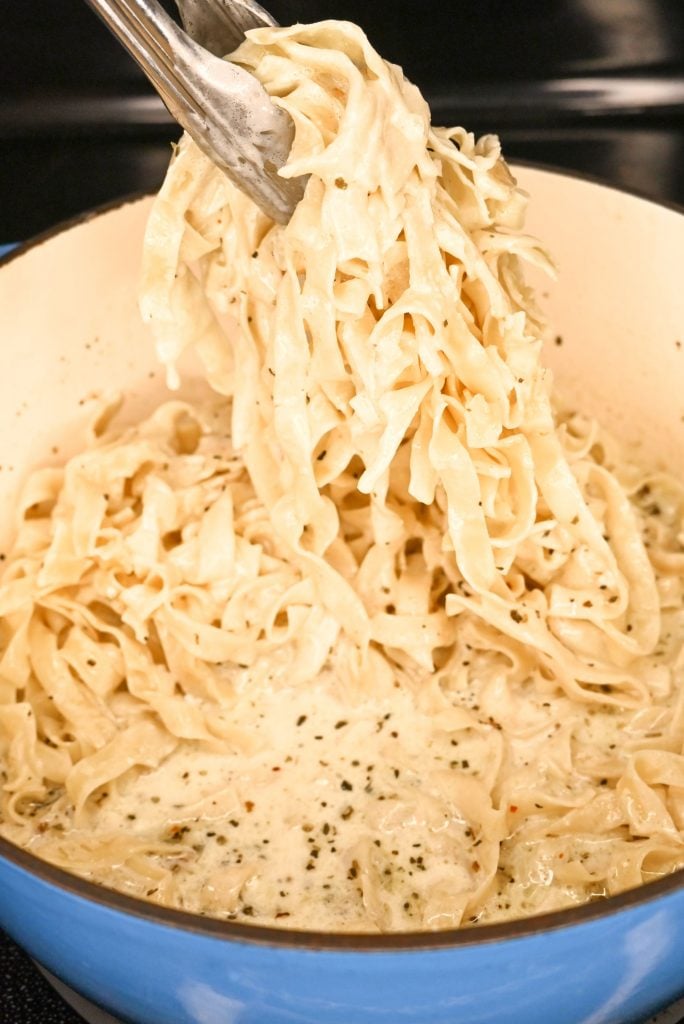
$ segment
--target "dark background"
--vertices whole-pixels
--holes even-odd
[[[436,123],[460,123],[478,132],[491,131],[501,134],[507,155],[588,172],[656,197],[684,203],[684,3],[680,0],[441,0],[271,0],[270,9],[282,24],[336,16],[358,21],[384,56],[400,64],[428,96]],[[154,188],[162,177],[176,129],[140,71],[82,0],[1,0],[0,80],[0,243],[23,239],[74,213],[131,191]]]
[[[282,24],[334,17],[358,21],[384,56],[401,65],[430,101],[436,123],[460,123],[477,132],[494,131],[501,135],[507,157],[525,159],[589,173],[655,198],[684,204],[684,0],[336,0],[272,0],[267,6]],[[0,0],[0,243],[25,239],[78,212],[133,191],[154,189],[161,181],[177,130],[141,73],[82,0]],[[77,1020],[19,951],[0,932],[0,1024],[70,1024]]]

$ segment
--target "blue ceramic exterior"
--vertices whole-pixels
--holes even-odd
[[[663,1005],[684,994],[684,872],[612,900],[547,917],[466,932],[361,939],[295,934],[219,923],[151,907],[77,880],[0,840],[0,924],[51,972],[111,1012],[135,1024],[480,1024],[614,1024],[641,1021]]]

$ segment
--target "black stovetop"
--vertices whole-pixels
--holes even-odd
[[[676,0],[421,0],[271,0],[269,7],[281,23],[339,17],[358,21],[384,56],[402,65],[430,101],[436,123],[464,123],[476,132],[493,131],[501,135],[507,155],[593,174],[626,188],[684,204],[684,3]],[[143,75],[82,0],[17,0],[3,5],[0,44],[0,243],[25,238],[92,206],[133,191],[153,189],[160,183],[177,130]]]
[[[654,198],[684,204],[684,4],[677,0],[433,0],[272,0],[267,4],[281,23],[339,17],[359,22],[383,55],[402,65],[430,101],[436,123],[463,123],[476,132],[493,131],[501,135],[507,156],[587,173]],[[0,243],[22,240],[88,208],[131,192],[155,189],[161,180],[177,130],[142,75],[81,0],[17,0],[3,5],[0,54]],[[0,1024],[77,1024],[79,1018],[50,988],[23,954],[0,932]]]
[[[29,959],[9,938],[0,931],[0,1021],[4,1024],[83,1024],[82,1018],[71,1009],[54,991],[47,981],[43,978]]]

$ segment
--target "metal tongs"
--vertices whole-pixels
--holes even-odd
[[[172,115],[210,159],[272,219],[286,224],[303,193],[306,178],[284,179],[276,173],[288,157],[295,129],[288,113],[275,105],[257,79],[251,73],[221,58],[242,42],[247,29],[277,24],[255,0],[176,0],[185,31],[168,15],[157,0],[86,0],[140,65]]]

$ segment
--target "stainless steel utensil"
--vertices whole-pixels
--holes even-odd
[[[223,57],[236,48],[243,40],[248,29],[268,25],[276,25],[275,19],[255,0],[175,0],[185,30],[194,41],[216,56]]]
[[[303,191],[307,179],[282,179],[276,172],[287,160],[295,130],[288,113],[275,106],[257,79],[245,70],[220,58],[238,45],[249,27],[276,24],[254,0],[177,0],[186,31],[180,28],[156,0],[86,0],[140,65],[174,117],[212,161],[274,220],[286,224]]]

